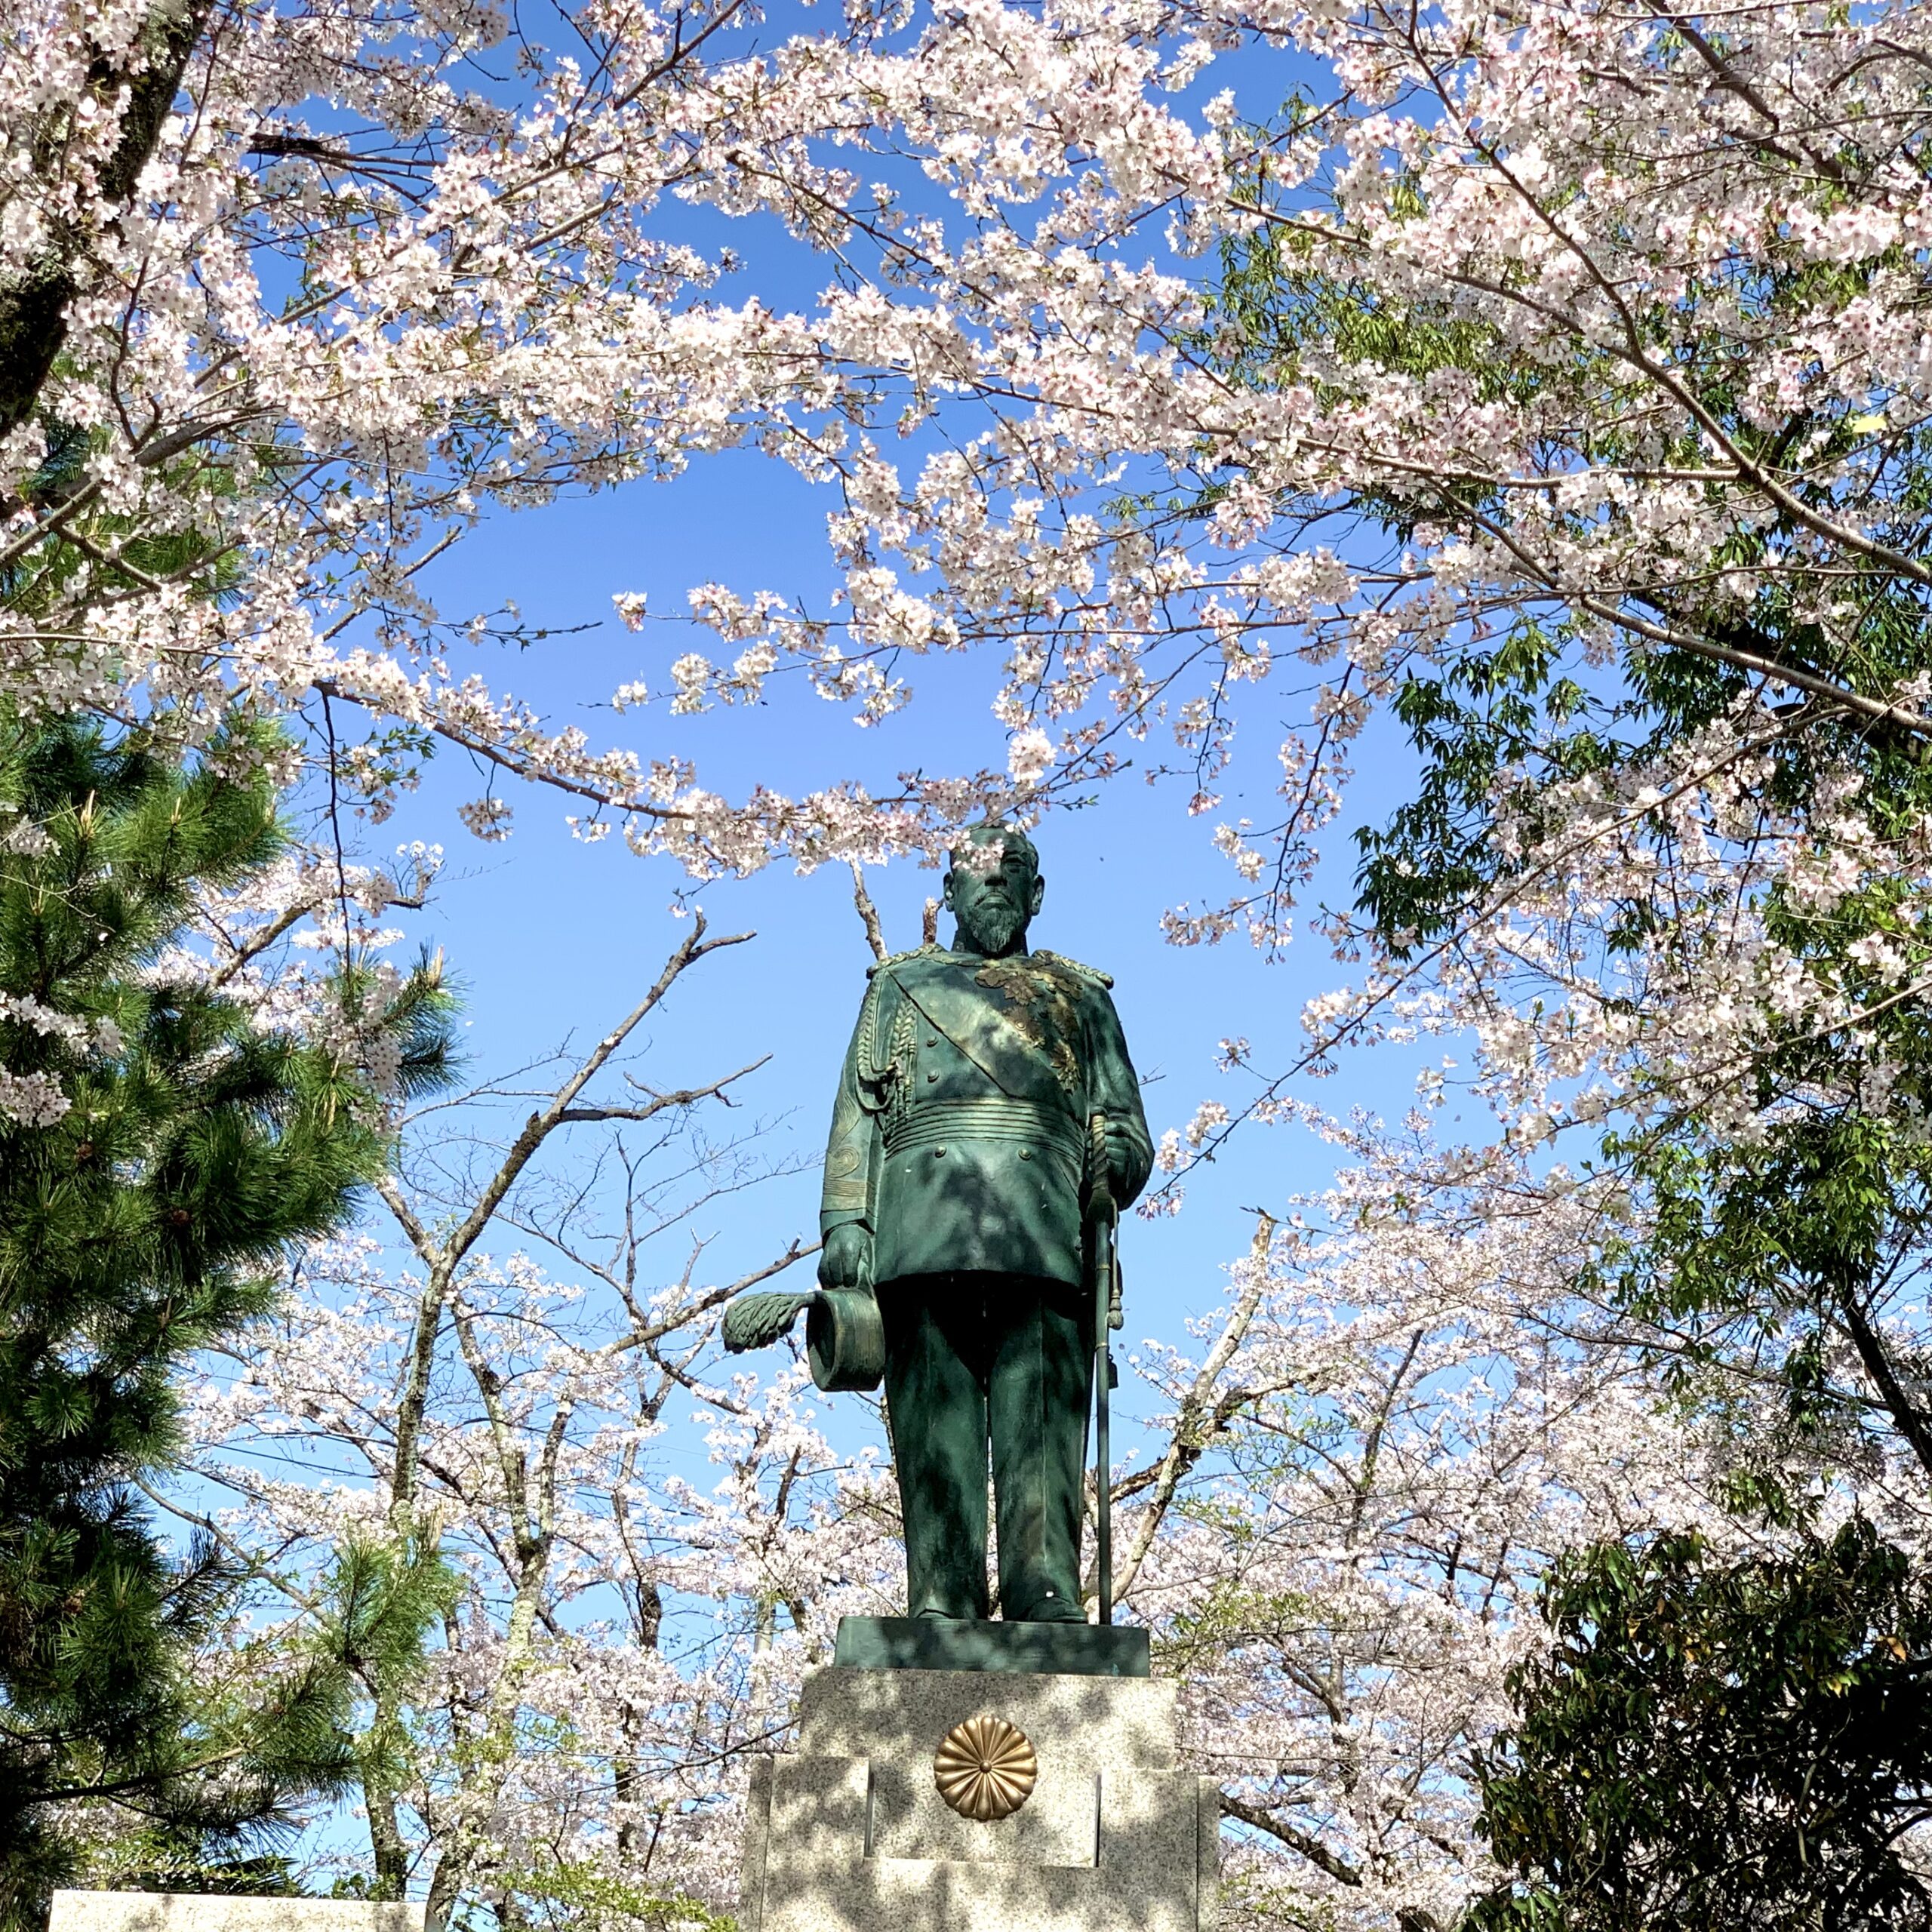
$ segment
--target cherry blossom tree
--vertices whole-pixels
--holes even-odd
[[[1679,796],[1725,854],[1758,835],[1706,782],[1755,801],[1768,746],[1802,737],[1820,763],[1763,830],[1772,852],[1860,838],[1840,824],[1859,746],[1921,742],[1913,619],[1926,584],[1918,525],[1926,60],[1918,10],[1883,7],[1852,22],[1767,0],[1705,23],[1641,6],[1297,11],[1231,5],[854,11],[755,51],[744,8],[583,8],[543,47],[483,9],[331,5],[294,17],[269,6],[27,9],[9,36],[11,290],[70,285],[57,356],[13,435],[14,688],[38,703],[155,707],[191,734],[228,704],[310,706],[336,768],[380,807],[434,740],[577,796],[582,826],[706,868],[932,850],[963,815],[1091,786],[1171,732],[1192,810],[1208,815],[1244,709],[1313,700],[1283,742],[1279,820],[1216,830],[1238,888],[1176,912],[1172,937],[1282,939],[1361,730],[1431,667],[1494,666],[1498,638],[1536,639],[1551,700],[1682,664],[1708,674],[1701,716],[1654,769],[1549,801],[1495,883],[1430,913],[1439,930],[1420,958],[1384,917],[1341,943],[1387,949],[1405,984],[1493,924],[1512,891],[1571,880],[1569,854]],[[877,798],[833,772],[809,798],[715,797],[672,750],[599,749],[485,687],[462,663],[493,620],[445,617],[422,589],[424,567],[486,514],[681,467],[719,445],[752,442],[831,487],[839,605],[806,614],[755,586],[695,586],[691,611],[736,651],[724,664],[691,651],[614,701],[681,711],[752,698],[786,667],[874,721],[911,700],[922,654],[992,651],[986,695],[1011,734],[1010,773],[954,773]],[[1830,974],[1783,980],[1757,940],[1758,872],[1735,930],[1666,934],[1680,977],[1716,942],[1756,974],[1691,1060],[1691,1089],[1735,1079],[1794,999],[1828,1026],[1844,994]],[[808,309],[722,299],[728,251],[663,238],[675,203],[778,219],[830,278]],[[1252,42],[1306,97],[1283,124],[1251,128],[1201,78],[1217,51]],[[1189,260],[1271,239],[1269,328]],[[1666,1003],[1601,1059],[1660,1067],[1681,1047]],[[1855,863],[1912,868],[1914,812]],[[157,88],[179,66],[181,112],[149,129]],[[507,93],[472,80],[497,49],[517,63]],[[488,836],[508,824],[494,785],[467,816]],[[1593,1024],[1595,986],[1545,1026]],[[1311,1055],[1363,1023],[1331,1014]]]
[[[796,1660],[771,1655],[774,1612],[820,1596],[827,1571],[848,1571],[848,1595],[878,1592],[877,1472],[841,1464],[798,1405],[798,1371],[764,1392],[722,1375],[709,1342],[724,1300],[787,1268],[810,1251],[796,1242],[734,1281],[705,1283],[700,1239],[661,1278],[658,1255],[768,1166],[756,1130],[712,1143],[695,1117],[729,1098],[749,1067],[697,1089],[656,1091],[637,1072],[626,1046],[687,970],[749,935],[712,938],[699,917],[631,1013],[534,1093],[527,1072],[466,1097],[466,1119],[500,1109],[516,1117],[500,1143],[451,1138],[435,1109],[382,1196],[411,1266],[398,1272],[371,1237],[318,1248],[291,1284],[279,1317],[230,1352],[199,1391],[192,1424],[214,1506],[179,1494],[175,1506],[261,1576],[260,1624],[249,1636],[272,1655],[312,1645],[350,1619],[343,1591],[383,1550],[394,1571],[435,1559],[453,1583],[411,1669],[366,1671],[357,1740],[368,1884],[390,1897],[420,1882],[438,1914],[465,1906],[660,1924],[731,1896],[741,1759],[782,1730]],[[695,1398],[712,1418],[724,1485],[703,1495],[653,1467],[671,1403]],[[586,1167],[544,1165],[554,1137],[606,1136]],[[499,1257],[481,1244],[492,1224],[528,1246]]]
[[[771,850],[884,850],[1007,791],[1003,774],[907,789],[888,800],[839,784],[804,802],[765,795],[734,806],[697,789],[686,760],[597,748],[484,685],[462,660],[512,619],[441,615],[420,588],[423,570],[485,515],[684,466],[694,454],[757,438],[814,472],[841,414],[869,408],[870,369],[844,369],[811,319],[709,297],[728,257],[660,238],[651,217],[678,201],[778,217],[805,246],[836,245],[860,183],[811,152],[851,132],[849,100],[898,20],[859,9],[842,29],[755,54],[747,5],[586,6],[563,19],[558,47],[514,39],[494,6],[373,8],[353,0],[294,11],[253,0],[75,0],[11,8],[0,26],[0,88],[8,131],[0,318],[19,392],[5,403],[8,691],[40,708],[137,711],[192,740],[226,707],[309,707],[336,772],[378,801],[440,740],[569,794],[595,825],[706,866],[756,865]],[[509,811],[494,788],[466,814],[475,831],[500,835]],[[492,57],[515,77],[493,86]]]
[[[1634,1358],[1561,1338],[1549,1318],[1580,1230],[1558,1216],[1485,1212],[1463,1222],[1362,1223],[1346,1190],[1307,1206],[1328,1224],[1262,1227],[1198,1364],[1153,1350],[1143,1366],[1174,1401],[1151,1447],[1156,1460],[1121,1484],[1130,1512],[1121,1586],[1182,1683],[1196,1761],[1225,1788],[1224,1915],[1235,1925],[1448,1926],[1487,1878],[1468,1758],[1508,1712],[1505,1672],[1541,1641],[1528,1599],[1544,1563],[1578,1539],[1715,1515],[1702,1457],[1650,1399]]]
[[[1239,1824],[1238,1909],[1441,1923],[1480,1875],[1459,1764],[1500,1706],[1524,1583],[1564,1543],[1656,1524],[1746,1534],[1723,1509],[1764,1472],[1825,1512],[1870,1508],[1909,1544],[1929,1466],[1910,1363],[1922,1349],[1930,29],[1924,8],[1743,0],[1720,14],[1553,1],[1417,8],[974,1],[786,17],[771,39],[742,3],[585,5],[551,47],[474,4],[14,6],[1,32],[0,322],[52,345],[2,411],[9,701],[94,709],[198,741],[235,708],[304,710],[332,775],[373,814],[438,743],[565,793],[584,834],[698,870],[929,854],[981,810],[1044,811],[1131,768],[1178,786],[1232,869],[1168,921],[1179,943],[1286,943],[1294,904],[1347,808],[1351,758],[1386,718],[1422,754],[1414,809],[1370,830],[1360,903],[1324,920],[1350,969],[1292,1065],[1259,1069],[1229,1023],[1231,1083],[1177,1131],[1157,1207],[1245,1124],[1306,1117],[1300,1078],[1375,1041],[1435,1039],[1498,1122],[1495,1146],[1363,1143],[1310,1234],[1283,1204],[1200,1359],[1149,1358],[1169,1417],[1122,1478],[1122,1600],[1187,1659]],[[433,1213],[394,1192],[414,1272],[321,1262],[206,1440],[236,1429],[341,1444],[361,1460],[331,1505],[398,1550],[457,1551],[463,1604],[371,1752],[371,1869],[386,1889],[427,1845],[439,1905],[457,1897],[729,1904],[730,1767],[782,1730],[788,1679],[844,1605],[888,1588],[891,1506],[780,1387],[723,1376],[706,1351],[723,1286],[681,1278],[660,1306],[575,1247],[554,1275],[485,1251],[537,1152],[611,1068],[582,1063]],[[752,584],[694,586],[690,614],[724,648],[681,650],[614,694],[642,752],[526,707],[482,678],[515,614],[446,612],[429,567],[481,521],[561,493],[669,475],[728,445],[756,445],[824,486],[839,601],[823,611]],[[888,730],[937,654],[980,659],[1008,768],[920,775],[879,792],[834,766],[810,795],[725,799],[678,753],[675,717],[783,694],[788,679]],[[641,1570],[620,1524],[621,1442],[690,1397],[716,1417],[724,1489],[657,1487]],[[242,1486],[220,1528],[288,1559],[312,1595],[337,1558],[313,1537],[314,1486]],[[741,217],[752,275],[817,256],[826,286],[783,309],[726,283]],[[1223,817],[1218,792],[1257,728],[1278,801],[1264,823]],[[666,1664],[665,1605],[703,1601],[729,1635]],[[1211,74],[1284,94],[1257,126]],[[1825,1213],[1815,1181],[1858,1153],[1858,1185]],[[509,816],[493,780],[472,829],[499,835]],[[1714,1229],[1742,1303],[1697,1256]],[[635,586],[613,584],[627,623],[656,632]]]

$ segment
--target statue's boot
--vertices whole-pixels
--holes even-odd
[[[885,1392],[907,1548],[909,1615],[960,1620],[987,1617],[987,1474],[989,1444],[998,1515],[1001,1601],[1009,1620],[1084,1622],[1079,1588],[1083,1469],[1091,1367],[1081,1292],[1074,1287],[1019,1275],[963,1274],[901,1278],[881,1285],[878,1297],[886,1339]]]
[[[986,1399],[963,1308],[950,1276],[906,1277],[881,1284],[877,1294],[888,1346],[884,1382],[894,1469],[900,1497],[908,1571],[908,1616],[935,1620],[977,1620],[988,1617]]]
[[[1022,1610],[1002,1611],[1006,1620],[1040,1623],[1060,1623],[1085,1624],[1088,1620],[1077,1595],[1063,1596],[1055,1589]]]
[[[1090,1360],[1080,1292],[1069,1286],[1011,1276],[1010,1297],[989,1377],[989,1420],[997,1516],[1001,1602],[1009,1620],[1083,1623],[1079,1563]]]

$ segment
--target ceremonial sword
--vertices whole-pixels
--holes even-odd
[[[1117,1235],[1118,1211],[1108,1171],[1103,1115],[1096,1112],[1089,1119],[1090,1179],[1088,1211],[1091,1229],[1094,1297],[1093,1312],[1096,1434],[1097,1527],[1097,1578],[1099,1623],[1110,1626],[1112,1615],[1111,1501],[1110,1395],[1117,1379],[1110,1348],[1110,1331],[1121,1324]]]

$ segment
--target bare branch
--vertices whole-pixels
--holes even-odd
[[[1339,1883],[1359,1887],[1364,1881],[1361,1871],[1334,1854],[1314,1837],[1258,1807],[1223,1792],[1221,1799],[1223,1813],[1265,1833],[1303,1857]]]
[[[863,924],[869,943],[876,958],[883,960],[889,955],[878,909],[866,886],[863,868],[858,859],[849,862],[854,881],[854,903]]]
[[[691,1323],[696,1318],[789,1269],[798,1261],[820,1251],[823,1242],[804,1243],[795,1239],[781,1256],[728,1284],[707,1291],[663,1322],[639,1325],[630,1334],[608,1345],[602,1352],[610,1356],[651,1345]]]
[[[768,1054],[703,1088],[660,1092],[626,1076],[627,1084],[650,1097],[648,1104],[640,1107],[609,1106],[594,1105],[565,1109],[557,1118],[556,1125],[614,1120],[641,1124],[667,1110],[692,1106],[703,1100],[715,1097],[728,1106],[733,1104],[724,1091],[729,1086],[768,1064],[771,1057]]]
[[[701,912],[694,915],[692,932],[668,958],[657,980],[632,1011],[603,1038],[555,1094],[548,1106],[532,1113],[469,1214],[450,1238],[445,1250],[453,1268],[480,1236],[510,1189],[549,1134],[565,1121],[577,1098],[664,997],[680,974],[709,953],[746,942],[755,936],[748,931],[706,942],[705,919]]]
[[[667,958],[657,980],[632,1011],[601,1040],[543,1107],[533,1113],[460,1223],[445,1239],[437,1241],[408,1210],[392,1180],[378,1189],[428,1267],[412,1341],[410,1374],[396,1418],[395,1464],[389,1515],[397,1534],[407,1534],[411,1525],[417,1459],[438,1332],[458,1269],[544,1140],[558,1127],[585,1088],[666,995],[680,975],[707,954],[750,940],[749,931],[707,941],[703,913],[695,915],[691,931]]]
[[[1152,1494],[1139,1521],[1124,1565],[1115,1571],[1113,1600],[1120,1601],[1136,1581],[1180,1483],[1222,1430],[1244,1396],[1237,1398],[1232,1406],[1213,1402],[1215,1386],[1243,1341],[1266,1287],[1268,1263],[1277,1223],[1267,1212],[1257,1210],[1257,1226],[1251,1244],[1247,1278],[1220,1337],[1203,1362],[1175,1417],[1168,1447],[1152,1478]]]

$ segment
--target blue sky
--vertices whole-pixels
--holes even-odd
[[[989,711],[990,663],[929,660],[912,666],[920,694],[906,712],[869,731],[794,685],[768,705],[679,718],[659,706],[623,718],[592,707],[619,683],[641,675],[660,687],[669,657],[701,640],[670,626],[633,635],[611,614],[613,592],[642,589],[658,610],[681,609],[689,586],[708,579],[823,599],[832,582],[822,531],[830,500],[768,458],[737,451],[701,460],[674,482],[641,484],[499,520],[454,551],[438,593],[456,614],[514,599],[532,625],[597,628],[484,660],[491,678],[592,737],[697,757],[704,783],[736,796],[760,779],[790,789],[846,775],[1004,763],[1005,734]],[[481,774],[445,751],[389,826],[366,831],[372,853],[408,838],[443,843],[448,866],[433,906],[410,928],[444,948],[466,988],[466,1038],[478,1074],[515,1066],[573,1035],[586,1044],[631,1007],[684,930],[670,909],[691,882],[666,860],[639,860],[614,838],[592,847],[570,837],[558,796],[511,788],[516,830],[502,845],[479,844],[455,821],[454,804],[481,790]],[[1216,814],[1190,821],[1180,783],[1151,789],[1130,775],[1084,810],[1056,811],[1037,832],[1049,889],[1033,940],[1110,971],[1155,1132],[1183,1124],[1201,1097],[1240,1092],[1214,1067],[1220,1039],[1244,1034],[1264,1069],[1292,1058],[1304,1000],[1345,977],[1319,939],[1300,939],[1274,964],[1240,940],[1186,950],[1164,943],[1158,921],[1168,906],[1226,889],[1233,876],[1208,844]],[[710,960],[682,983],[655,1030],[649,1078],[660,1085],[691,1084],[767,1053],[771,1061],[746,1088],[746,1111],[771,1118],[772,1152],[816,1157],[869,955],[842,868],[804,877],[779,864],[748,880],[711,883],[695,894],[715,931],[757,930],[757,942]],[[1249,1206],[1273,1208],[1327,1180],[1334,1150],[1298,1129],[1253,1130],[1192,1184],[1181,1217],[1128,1226],[1128,1343],[1144,1334],[1180,1342],[1186,1317],[1220,1300],[1224,1263],[1246,1247]],[[723,1279],[816,1225],[817,1175],[802,1174],[718,1211],[708,1272]],[[1392,1115],[1408,1104],[1414,1061],[1360,1056],[1307,1091],[1333,1109],[1361,1103]],[[891,946],[912,946],[936,874],[905,863],[869,875]],[[1351,813],[1380,817],[1407,770],[1400,746],[1370,743]],[[1276,767],[1267,712],[1226,789],[1224,813],[1267,816],[1268,798],[1244,798],[1245,765],[1265,794]],[[1337,827],[1325,891],[1346,893],[1350,846]]]

